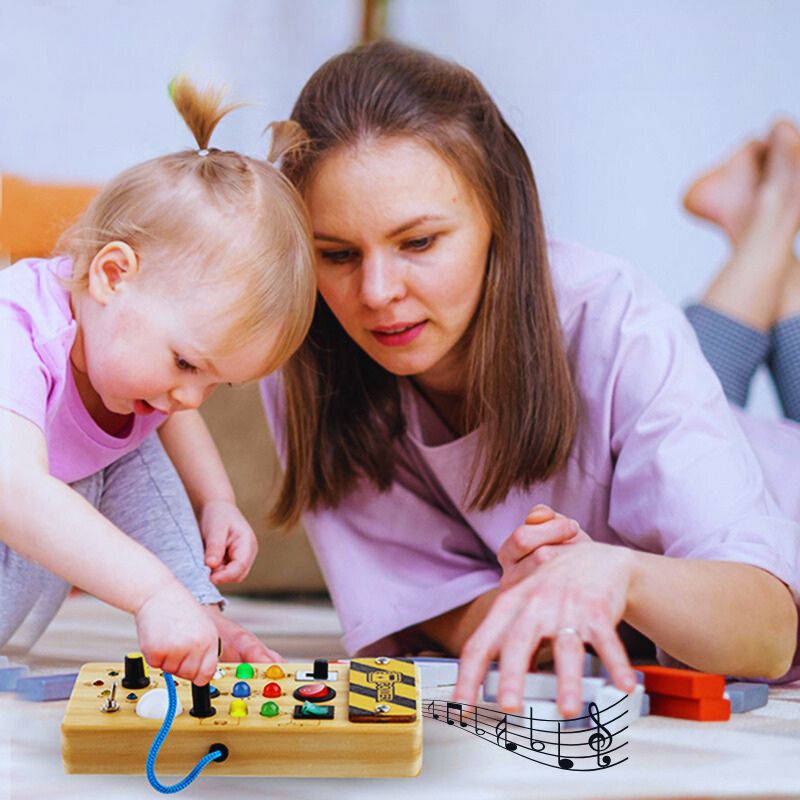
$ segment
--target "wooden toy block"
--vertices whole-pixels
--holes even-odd
[[[525,699],[555,700],[557,696],[557,676],[552,673],[527,673],[525,680],[523,695]],[[493,670],[487,673],[483,686],[483,699],[490,702],[496,702],[499,679],[499,671]],[[606,682],[601,678],[582,678],[582,694],[581,699],[584,703],[594,701],[597,692]]]
[[[18,680],[15,687],[16,694],[24,699],[32,701],[46,701],[68,699],[71,693],[78,673],[65,673],[65,674],[25,677]]]
[[[459,659],[449,658],[413,658],[414,662],[419,667],[421,675],[421,688],[424,689],[442,686],[452,686],[457,682]]]
[[[211,692],[210,709],[195,699],[191,683],[176,679],[178,700],[184,711],[176,717],[155,763],[157,775],[186,775],[215,744],[224,744],[229,753],[225,761],[211,761],[202,775],[326,777],[410,777],[419,773],[422,757],[422,715],[418,668],[408,659],[366,658],[330,664],[330,673],[317,661],[314,665],[293,663],[241,665],[222,663],[211,685],[219,694]],[[141,670],[136,680],[150,683],[138,689],[121,686],[126,673],[120,663],[95,663],[82,666],[62,723],[62,757],[66,773],[144,774],[148,751],[162,723],[166,703],[155,693],[164,694],[165,680],[160,672]],[[153,699],[148,705],[162,708],[158,718],[143,718],[135,712],[142,698]]]
[[[638,666],[638,670],[644,673],[645,679],[645,690],[650,694],[657,694],[696,699],[701,698],[713,698],[720,699],[725,689],[725,677],[720,675],[698,672],[692,670],[671,668],[659,666]]]
[[[644,686],[638,682],[633,691],[627,694],[609,684],[604,686],[599,689],[594,701],[604,718],[613,718],[627,711],[626,715],[621,718],[621,724],[632,725],[642,714],[642,708],[644,693]]]
[[[731,713],[743,713],[766,705],[768,701],[768,688],[767,684],[744,682],[735,682],[727,684],[725,693],[731,701]]]
[[[0,670],[0,691],[14,691],[18,681],[28,675],[29,671],[28,667],[23,665],[8,665]]]
[[[666,716],[698,721],[725,721],[730,718],[731,706],[729,699],[708,697],[694,698],[689,698],[650,693],[650,714]]]

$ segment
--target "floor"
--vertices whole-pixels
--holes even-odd
[[[424,724],[424,761],[421,775],[412,779],[313,779],[225,778],[203,775],[181,794],[188,798],[295,798],[393,798],[402,792],[405,800],[421,798],[543,798],[800,797],[800,682],[772,690],[768,706],[722,723],[694,723],[652,716],[639,720],[627,730],[626,763],[598,772],[573,773],[541,766],[493,744],[495,736],[479,738],[463,730],[426,718]],[[53,797],[87,800],[124,800],[156,796],[143,776],[64,775],[61,764],[59,726],[67,702],[29,703],[0,692],[0,800],[30,800]],[[36,674],[68,671],[87,661],[116,661],[136,645],[131,618],[86,596],[71,597],[45,636],[27,656],[10,658],[29,664]],[[324,602],[255,601],[238,598],[231,600],[228,614],[251,628],[286,657],[296,659],[342,656],[335,612]]]

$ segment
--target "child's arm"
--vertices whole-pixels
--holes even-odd
[[[116,527],[69,486],[49,474],[45,440],[41,430],[31,422],[7,410],[0,409],[0,539],[24,558],[39,565],[106,602],[135,615],[142,652],[149,664],[196,682],[209,682],[216,665],[217,631],[205,611],[159,559]]]
[[[202,417],[195,409],[173,414],[159,429],[159,435],[166,451],[181,477],[199,521],[205,547],[205,560],[211,571],[211,578],[214,583],[240,581],[248,574],[256,555],[257,544],[254,532],[236,505],[235,495],[216,446]]]

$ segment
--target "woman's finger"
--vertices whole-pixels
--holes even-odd
[[[600,625],[597,630],[592,632],[591,642],[596,652],[608,671],[612,681],[617,688],[627,693],[633,691],[636,685],[636,677],[625,649],[613,625]]]
[[[580,712],[582,704],[582,691],[583,663],[585,652],[582,635],[577,628],[570,625],[563,625],[554,632],[552,641],[554,654],[555,668],[557,676],[557,704],[560,713],[566,717],[577,716]]]
[[[529,511],[525,521],[526,524],[538,524],[546,522],[559,516],[553,509],[546,505],[542,504],[538,504]]]
[[[531,598],[517,619],[514,623],[513,630],[509,627],[500,652],[499,676],[497,697],[500,705],[504,710],[512,712],[518,710],[523,703],[525,678],[530,669],[531,660],[538,649],[542,639],[541,630],[541,610],[535,598]]]
[[[521,525],[506,539],[498,550],[497,557],[502,568],[506,569],[543,545],[564,543],[579,533],[580,527],[576,521],[565,517],[561,517],[536,525]]]
[[[490,662],[499,651],[499,645],[507,629],[514,621],[519,611],[520,595],[512,590],[499,593],[485,618],[469,638],[462,648],[457,681],[454,691],[454,700],[474,705],[478,694],[478,689],[484,678]]]

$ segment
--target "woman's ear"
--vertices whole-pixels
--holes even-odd
[[[103,246],[93,258],[88,271],[88,290],[93,299],[105,306],[119,289],[123,282],[133,277],[138,272],[139,266],[138,257],[129,245],[120,241],[113,241]]]

